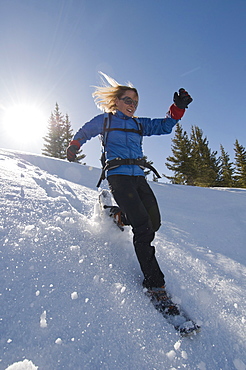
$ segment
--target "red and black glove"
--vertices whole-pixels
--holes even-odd
[[[79,141],[75,140],[73,140],[72,142],[71,140],[69,147],[67,149],[67,157],[68,161],[73,162],[76,160],[76,156],[80,147],[80,145]]]
[[[185,89],[181,88],[179,89],[179,93],[175,92],[173,98],[174,104],[172,104],[169,110],[169,114],[170,114],[172,118],[177,120],[181,119],[185,112],[185,108],[188,108],[188,106],[193,100],[192,98]]]

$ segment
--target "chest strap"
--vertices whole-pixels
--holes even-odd
[[[105,175],[106,171],[111,170],[118,167],[122,165],[137,165],[142,169],[147,168],[151,170],[157,177],[157,178],[161,178],[160,174],[157,171],[154,167],[147,162],[144,158],[134,159],[126,158],[128,159],[116,158],[115,159],[106,161],[105,165],[102,170],[101,176],[98,182],[97,187],[100,187],[101,182],[105,179]]]

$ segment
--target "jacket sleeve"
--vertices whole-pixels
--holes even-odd
[[[77,132],[74,136],[73,140],[77,140],[80,144],[81,145],[85,144],[85,142],[96,136],[103,133],[103,127],[104,115],[102,114],[95,117],[91,120],[90,121],[85,123]]]
[[[139,122],[142,124],[143,130],[143,136],[161,135],[165,134],[169,134],[171,133],[173,128],[178,121],[168,116],[162,119],[138,118]]]

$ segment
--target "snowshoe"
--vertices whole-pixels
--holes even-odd
[[[164,318],[174,327],[181,336],[189,336],[193,335],[197,333],[201,330],[200,326],[195,323],[180,306],[173,302],[172,298],[167,292],[164,286],[159,288],[151,288],[149,289],[145,288],[145,293],[150,299],[156,310],[161,313]]]
[[[100,192],[99,197],[99,203],[101,210],[101,212],[107,215],[113,219],[113,221],[118,227],[121,231],[124,231],[124,221],[123,223],[124,216],[118,206],[114,206],[113,203],[111,194],[108,190],[104,189]]]

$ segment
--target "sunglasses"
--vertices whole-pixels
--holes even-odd
[[[137,100],[133,100],[133,99],[127,96],[123,97],[125,98],[121,98],[118,100],[123,100],[126,105],[133,105],[136,109],[138,105],[138,101]]]

